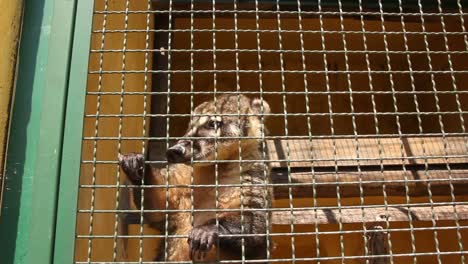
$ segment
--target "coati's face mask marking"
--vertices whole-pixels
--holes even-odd
[[[259,111],[263,109],[263,113],[269,113],[269,107],[267,103],[263,101],[263,107],[257,105],[262,102],[258,99],[251,100],[244,96],[231,95],[219,97],[216,103],[216,108],[214,101],[205,102],[196,107],[192,115],[191,121],[185,135],[188,139],[179,140],[176,144],[167,150],[166,156],[169,163],[190,163],[192,159],[193,161],[210,160],[218,160],[231,159],[230,155],[236,154],[239,147],[240,137],[251,136],[256,136],[260,121]],[[210,163],[195,163],[196,166],[210,165]]]

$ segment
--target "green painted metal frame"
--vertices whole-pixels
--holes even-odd
[[[77,11],[77,16],[70,73],[69,89],[64,134],[63,153],[67,153],[62,156],[62,168],[59,189],[59,194],[55,243],[54,263],[73,263],[75,244],[75,232],[77,212],[78,192],[81,158],[83,125],[83,121],[85,106],[85,97],[90,49],[91,29],[92,29],[93,1],[78,0]]]
[[[75,169],[79,163],[79,156],[81,141],[70,150],[69,144],[64,144],[65,113],[69,114],[77,102],[66,98],[82,99],[77,109],[83,112],[87,70],[87,57],[83,58],[82,54],[89,54],[89,49],[92,13],[84,14],[93,8],[93,1],[63,0],[25,0],[23,27],[20,45],[18,71],[6,165],[4,202],[0,222],[0,231],[1,263],[72,263],[73,248],[67,251],[70,261],[53,261],[58,252],[55,248],[60,240],[55,239],[64,235],[56,232],[56,221],[61,222],[62,213],[57,214],[57,208],[64,203],[58,203],[59,185],[75,173],[61,173],[63,149],[68,157],[77,157],[78,161],[71,168]],[[72,63],[72,49],[86,47]],[[77,10],[83,15],[75,32],[75,19]],[[74,32],[81,40],[73,42]],[[68,234],[75,231],[74,226],[69,226]],[[72,81],[78,81],[69,87],[69,76]],[[65,142],[70,142],[69,137],[65,137]],[[79,188],[76,180],[74,188]],[[75,96],[81,91],[81,97]],[[70,65],[74,70],[70,72]],[[65,161],[65,166],[70,165]]]

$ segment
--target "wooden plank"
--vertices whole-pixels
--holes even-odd
[[[311,172],[293,172],[290,179],[292,184],[288,185],[288,177],[286,172],[282,171],[273,171],[272,176],[272,182],[277,185],[274,186],[275,199],[288,199],[290,189],[294,198],[311,198],[315,188],[316,198],[326,198],[337,197],[337,184],[339,184],[340,193],[340,197],[383,196],[383,188],[385,185],[385,191],[388,196],[428,196],[428,184],[430,184],[432,195],[448,196],[451,192],[450,183],[453,187],[455,196],[465,194],[468,187],[468,170],[454,170],[450,171],[444,170],[430,170],[428,171],[385,171],[343,172],[321,172],[312,174]],[[361,193],[359,185],[360,183],[363,191]]]
[[[336,197],[336,183],[340,183],[340,193],[341,197],[382,196],[384,184],[388,196],[423,196],[428,195],[428,183],[430,182],[433,195],[449,195],[451,191],[449,179],[453,179],[454,194],[462,194],[468,183],[468,157],[466,150],[466,137],[449,137],[445,139],[438,137],[417,137],[393,138],[328,139],[314,140],[267,140],[268,151],[273,169],[271,177],[273,183],[282,184],[274,187],[276,199],[288,198],[289,192],[289,187],[284,185],[289,182],[287,170],[289,164],[291,173],[291,183],[296,184],[291,190],[294,197],[312,197],[314,182],[317,197]],[[360,180],[362,184],[363,194],[359,189]],[[450,163],[451,172],[447,170],[447,163]]]
[[[411,214],[412,221],[432,221],[433,218],[438,221],[445,220],[455,220],[455,209],[459,220],[468,219],[468,206],[464,205],[449,206],[417,207],[413,205],[412,207],[391,207],[387,208],[383,207],[365,208],[342,208],[341,210],[335,209],[322,209],[303,211],[296,207],[291,217],[291,211],[278,211],[272,213],[272,224],[277,225],[284,225],[295,224],[325,224],[350,223],[381,223],[386,221],[395,222],[410,221],[408,214]]]
[[[288,167],[287,160],[290,160],[289,166],[292,167],[349,166],[375,166],[395,164],[415,165],[455,163],[468,163],[468,157],[466,143],[468,139],[465,137],[448,137],[444,139],[441,137],[406,137],[402,138],[394,137],[388,138],[363,138],[355,139],[351,138],[339,139],[330,139],[310,140],[306,139],[294,140],[268,140],[267,145],[272,167]]]

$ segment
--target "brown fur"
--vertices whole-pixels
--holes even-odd
[[[242,203],[244,208],[269,208],[272,191],[261,184],[268,183],[269,167],[263,162],[234,162],[240,159],[245,160],[264,160],[263,154],[260,150],[260,139],[227,139],[222,137],[262,136],[260,114],[269,112],[269,105],[257,99],[251,100],[246,96],[218,96],[216,104],[212,101],[203,103],[196,108],[185,137],[220,137],[215,144],[214,139],[197,139],[190,142],[181,139],[174,147],[182,148],[185,152],[181,159],[187,164],[169,164],[169,174],[166,169],[147,167],[144,178],[145,184],[162,186],[167,185],[190,185],[193,178],[193,194],[189,187],[164,188],[145,188],[144,209],[166,209],[166,195],[169,210],[212,209],[240,209]],[[240,212],[194,212],[192,220],[190,212],[169,213],[168,235],[178,235],[189,236],[189,242],[198,239],[196,234],[207,234],[205,228],[212,231],[216,217],[221,223],[216,232],[221,232],[220,228],[229,234],[238,232],[242,224],[244,231],[251,233],[265,233],[269,227],[265,223],[270,214],[260,210],[243,212],[244,223],[240,223]],[[220,259],[240,259],[240,253],[231,251],[229,247],[239,247],[240,238],[220,238],[220,248],[216,248],[217,242],[210,250],[194,249],[193,243],[187,243],[187,238],[169,238],[162,245],[157,260],[186,261],[191,259],[209,261],[217,260],[218,254]],[[265,258],[266,246],[266,236],[245,237],[244,241],[246,258]],[[126,155],[122,162],[124,171],[134,183],[138,182],[136,175],[129,160],[136,156]],[[162,223],[159,228],[165,229],[165,213],[145,213],[146,220],[152,223]],[[191,161],[215,160],[216,155],[216,160],[229,160],[233,162],[193,163],[193,166],[189,165]],[[243,184],[242,188],[237,186],[215,187],[216,180],[221,184]],[[215,113],[228,114],[236,114],[240,112],[251,116],[216,116]],[[217,120],[220,127],[210,128],[209,120]],[[216,189],[218,193],[218,207],[216,207]],[[208,187],[196,187],[201,185],[212,185]],[[196,116],[203,113],[210,116]],[[213,154],[217,145],[217,155]],[[134,200],[138,205],[138,197]]]

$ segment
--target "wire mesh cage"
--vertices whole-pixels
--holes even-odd
[[[467,205],[468,155],[467,123],[468,104],[468,45],[466,8],[461,1],[208,1],[161,1],[95,0],[86,103],[75,253],[75,263],[144,262],[191,262],[189,255],[171,259],[171,239],[187,240],[198,222],[196,214],[213,213],[219,235],[214,250],[219,253],[223,237],[242,241],[241,252],[233,259],[214,258],[221,263],[245,262],[314,263],[465,263],[468,209]],[[179,167],[166,162],[166,150],[181,140],[195,153],[196,142],[214,142],[214,156],[187,160],[186,182],[174,183],[169,173],[159,181],[146,176],[139,182],[129,180],[118,159],[130,153],[143,153],[146,166],[137,166],[147,175],[154,171]],[[222,206],[247,195],[244,189],[254,186],[272,190],[271,205],[253,209],[243,200],[235,208]],[[204,116],[208,120],[236,120],[238,132],[226,135],[194,133]],[[221,233],[223,214],[234,212],[241,216],[239,233]],[[243,221],[254,211],[268,212],[271,217],[259,218],[267,228],[261,232],[252,232]],[[268,244],[260,258],[248,259],[248,239],[256,235]],[[243,171],[252,164],[263,164],[261,181],[245,182]],[[191,225],[185,232],[176,233],[170,228],[183,222],[175,222],[171,216],[181,212]],[[270,111],[256,112],[240,103],[255,98],[269,105]],[[241,189],[239,195],[226,202],[220,195],[228,188]],[[214,111],[195,110],[198,105],[214,100]],[[234,111],[224,111],[223,98],[229,98]],[[170,207],[173,199],[188,202],[187,206]],[[235,176],[225,181],[227,167]],[[199,167],[215,169],[201,175]],[[172,197],[186,191],[189,198]],[[249,148],[246,142],[254,142],[258,148]],[[226,150],[226,139],[235,146]],[[219,131],[221,123],[215,123],[214,130]],[[250,151],[255,158],[245,158]]]

